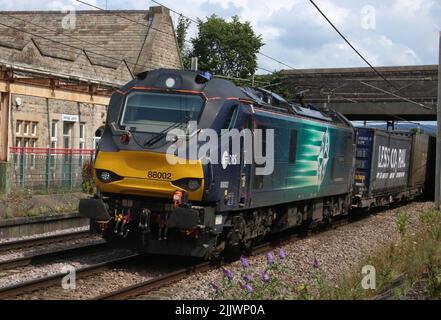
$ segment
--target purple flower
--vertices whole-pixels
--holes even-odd
[[[286,258],[286,254],[284,250],[282,249],[284,248],[280,248],[279,251],[279,257],[280,259],[284,259]]]
[[[274,260],[274,257],[272,252],[268,252],[267,255],[266,254],[268,264],[273,264]]]
[[[219,286],[215,283],[211,282],[213,283],[210,283],[210,285],[216,292],[219,291]]]
[[[243,278],[246,282],[250,282],[252,280],[252,276],[248,274],[247,274],[243,276]]]
[[[267,271],[263,271],[261,274],[261,280],[264,282],[268,282],[270,278],[268,273]]]
[[[249,267],[249,263],[247,259],[242,256],[241,255],[240,260],[242,264],[243,268],[247,268]]]
[[[250,293],[254,292],[253,291],[253,289],[251,285],[247,284],[242,287]]]
[[[312,265],[314,269],[318,269],[320,266],[320,265],[319,261],[315,258],[314,257],[313,265]]]
[[[224,268],[223,269],[224,275],[230,280],[234,279],[233,278],[233,274],[231,270]]]

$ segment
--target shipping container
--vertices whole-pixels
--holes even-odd
[[[426,182],[424,188],[425,188],[424,193],[431,198],[435,197],[434,196],[435,190],[435,173],[436,151],[436,137],[433,136],[429,136],[427,163],[426,178]]]
[[[382,196],[386,196],[394,192],[406,189],[408,184],[412,139],[409,134],[390,132],[376,129],[366,128],[357,128],[357,135],[356,163],[355,184],[355,189],[357,194],[363,198]]]
[[[409,180],[409,187],[412,188],[424,187],[426,182],[426,176],[428,164],[429,140],[429,136],[425,134],[416,133],[412,135],[412,149],[410,161]]]

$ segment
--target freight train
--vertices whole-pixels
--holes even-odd
[[[333,219],[346,216],[355,210],[365,210],[420,195],[425,189],[429,142],[429,137],[422,134],[398,134],[369,129],[357,129],[340,113],[306,104],[300,98],[298,103],[290,103],[277,94],[261,88],[239,87],[227,80],[211,78],[210,74],[202,72],[161,69],[142,73],[112,95],[105,124],[94,162],[93,174],[97,192],[92,198],[80,200],[79,213],[91,219],[91,230],[102,234],[110,243],[156,254],[179,255],[209,258],[218,255],[229,248],[249,248],[257,241],[271,234],[295,227],[309,227],[320,224],[330,224]]]

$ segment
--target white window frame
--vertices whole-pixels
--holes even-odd
[[[79,128],[79,137],[80,141],[84,142],[85,139],[86,125],[85,123],[80,123]]]
[[[36,136],[37,134],[38,126],[38,122],[31,122],[31,134],[32,136]]]
[[[85,147],[85,142],[86,128],[86,124],[84,123],[80,123],[79,128],[79,149],[84,149]]]
[[[35,169],[36,157],[36,155],[33,151],[30,155],[30,167],[31,169]],[[31,139],[30,142],[31,146],[29,146],[33,149],[35,149],[37,144],[37,140],[35,139]]]
[[[67,121],[63,121],[63,127],[62,131],[63,135],[63,139],[62,144],[63,148],[67,148],[65,146],[65,138],[67,138],[69,139],[68,148],[66,149],[71,149],[73,145],[72,140],[72,132],[74,125],[73,127],[73,122]],[[69,129],[67,134],[66,135],[64,131],[65,125],[67,125]]]
[[[51,142],[55,142],[56,144],[57,140],[58,126],[58,121],[56,120],[52,120],[51,125]]]
[[[24,121],[23,131],[23,135],[27,135],[25,136],[29,135],[29,131],[30,123],[29,121]]]
[[[56,167],[56,159],[55,155],[52,154],[50,155],[51,159],[50,164],[50,168],[52,169]],[[52,140],[50,146],[51,149],[56,149],[57,147],[57,140],[55,139],[56,140]]]
[[[17,120],[16,123],[16,133],[17,135],[21,135],[21,130],[23,122],[22,120]]]
[[[96,149],[101,138],[102,137],[93,137],[93,149]]]

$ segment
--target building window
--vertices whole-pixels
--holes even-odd
[[[16,141],[15,146],[17,147],[21,147],[21,139],[20,138],[16,138]]]
[[[85,123],[80,123],[80,128],[79,145],[79,149],[84,149],[85,147]],[[81,158],[82,160],[82,156],[81,154]]]
[[[79,162],[79,166],[81,167],[83,166],[84,158],[83,160],[84,154],[83,156],[82,150],[83,150],[85,145],[83,140],[82,142],[80,139],[79,146],[80,151]]]
[[[98,148],[99,140],[100,142],[101,137],[93,137],[93,148],[96,149]]]
[[[52,121],[51,130],[51,141],[56,141],[57,139],[57,128],[58,122],[54,120]]]
[[[84,123],[80,123],[80,141],[84,140],[85,136],[85,125]]]
[[[51,168],[55,168],[56,164],[56,160],[55,155],[51,155],[50,158],[50,166]],[[56,149],[57,147],[57,142],[58,141],[55,140],[51,141],[51,147],[52,149]]]
[[[65,122],[67,121],[63,122],[63,148],[71,148],[71,135],[73,123],[71,122]]]
[[[28,135],[29,133],[29,129],[30,123],[27,121],[25,121],[24,124],[24,135]]]
[[[37,134],[37,124],[39,123],[35,122],[32,122],[31,125],[31,134],[32,136],[36,136]]]
[[[33,170],[35,167],[35,162],[36,156],[34,152],[35,152],[36,144],[36,139],[32,139],[31,141],[31,145],[30,146],[32,149],[32,153],[30,155],[30,166]]]
[[[22,126],[22,121],[17,121],[16,124],[16,134],[20,135],[21,134]]]

